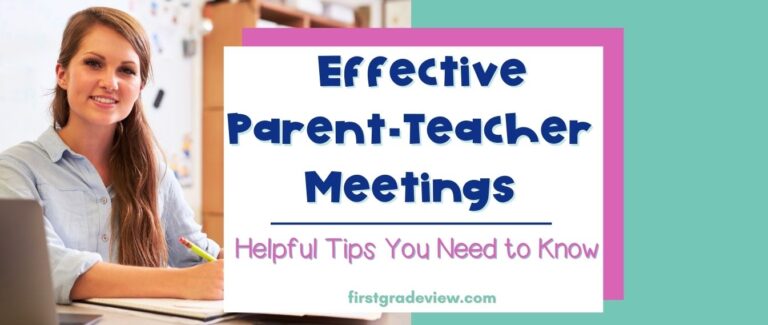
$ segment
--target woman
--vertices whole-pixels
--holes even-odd
[[[52,104],[53,126],[33,142],[25,142],[0,154],[0,197],[35,198],[43,205],[53,282],[59,303],[94,297],[172,297],[194,299],[223,299],[223,262],[219,246],[205,235],[194,221],[192,212],[183,199],[181,188],[171,172],[157,160],[151,132],[143,113],[140,94],[149,77],[151,68],[148,38],[138,22],[126,13],[111,8],[90,8],[72,15],[65,29],[56,70],[57,84]],[[177,241],[181,235],[221,259],[208,263],[191,253]]]

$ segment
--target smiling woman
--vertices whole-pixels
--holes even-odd
[[[52,104],[53,126],[33,142],[25,142],[0,154],[0,197],[30,198],[38,200],[43,205],[53,279],[58,302],[95,297],[165,297],[221,299],[223,295],[223,260],[206,263],[175,241],[182,235],[213,255],[221,257],[219,246],[202,233],[181,193],[181,188],[171,172],[157,157],[152,133],[144,116],[140,95],[150,75],[151,68],[149,43],[145,32],[135,19],[123,12],[108,8],[90,8],[72,15],[64,31],[59,58],[56,64],[56,87]]]
[[[143,115],[143,107],[138,99],[140,91],[150,74],[150,58],[149,43],[141,26],[127,14],[115,10],[95,9],[74,15],[65,30],[59,59],[56,65],[57,87],[52,107],[55,127],[60,127],[59,136],[72,150],[86,156],[98,173],[105,187],[111,185],[114,190],[112,228],[113,238],[123,242],[118,248],[118,261],[133,265],[160,266],[167,252],[163,244],[163,235],[158,226],[159,220],[153,217],[156,209],[156,165],[151,134]],[[119,236],[115,231],[132,232],[146,237],[142,243],[126,243],[135,239]],[[132,246],[138,246],[143,249],[124,249]]]
[[[108,132],[117,123],[126,118],[131,111],[143,85],[143,80],[137,73],[142,68],[137,54],[128,42],[112,29],[101,25],[95,25],[82,40],[78,51],[69,62],[67,67],[60,63],[56,65],[57,79],[57,86],[67,92],[67,99],[70,104],[70,115],[67,124],[78,123],[77,127],[95,130],[105,128]]]

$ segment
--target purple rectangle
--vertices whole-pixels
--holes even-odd
[[[604,140],[604,240],[604,300],[624,300],[624,212],[623,143],[623,28],[588,28],[476,29],[469,28],[417,29],[244,29],[242,35],[242,46],[448,46],[603,46],[604,56],[603,114],[605,127]]]

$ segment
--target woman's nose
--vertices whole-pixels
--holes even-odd
[[[118,79],[115,72],[105,71],[100,79],[100,83],[99,86],[106,91],[111,92],[116,91],[118,88]]]

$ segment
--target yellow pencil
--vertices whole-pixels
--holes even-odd
[[[199,247],[182,236],[182,237],[179,238],[180,243],[187,247],[189,249],[194,253],[204,259],[210,262],[216,260],[216,258],[215,258],[205,251],[203,250]]]

